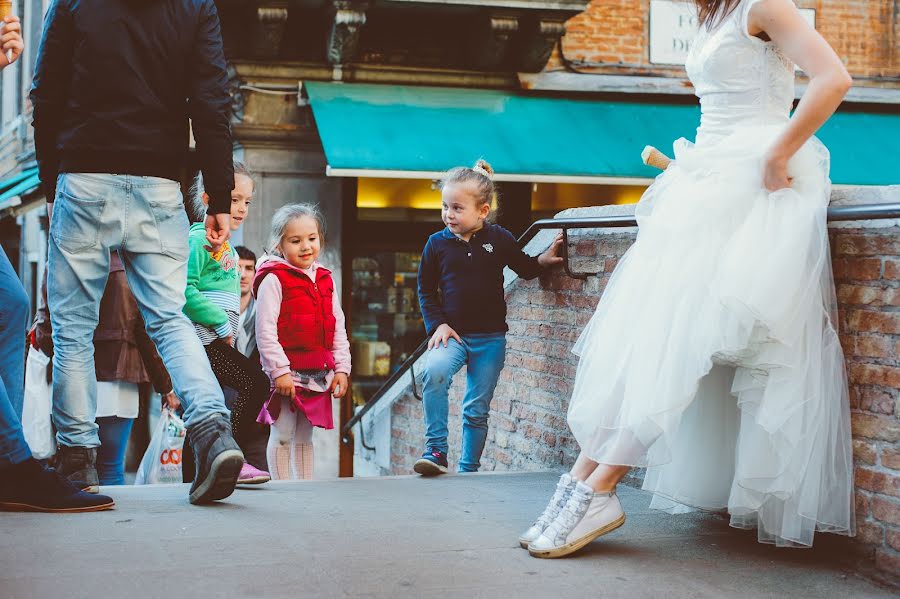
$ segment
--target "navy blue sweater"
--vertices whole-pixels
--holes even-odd
[[[499,225],[487,224],[466,243],[446,228],[430,236],[424,249],[418,275],[418,294],[427,332],[430,336],[442,324],[447,323],[460,335],[480,333],[500,333],[508,331],[503,284],[503,270],[507,265],[522,278],[529,279],[537,277],[543,270],[536,258],[524,253],[511,233]]]

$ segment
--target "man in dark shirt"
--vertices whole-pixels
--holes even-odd
[[[58,432],[57,470],[85,489],[97,485],[95,463],[98,440],[92,337],[109,268],[109,251],[118,251],[150,335],[159,350],[185,408],[185,419],[197,464],[189,501],[203,504],[232,494],[244,458],[231,434],[229,414],[205,352],[182,310],[185,299],[188,222],[178,181],[184,171],[191,125],[210,201],[206,223],[208,244],[216,252],[229,237],[231,194],[234,184],[230,122],[230,99],[219,22],[214,0],[108,0],[101,2],[54,0],[48,10],[31,93],[37,157],[41,179],[52,206],[48,258],[48,293],[55,351],[53,379],[53,416]]]

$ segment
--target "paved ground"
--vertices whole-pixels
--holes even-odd
[[[545,473],[455,475],[430,480],[407,477],[275,483],[251,490],[239,490],[228,500],[210,508],[190,507],[183,486],[125,487],[113,490],[119,506],[112,512],[81,515],[0,514],[0,599],[18,598],[271,597],[529,597],[718,598],[735,597],[886,598],[898,595],[843,572],[825,543],[812,550],[781,550],[755,543],[755,533],[730,529],[720,517],[712,515],[669,516],[648,510],[649,496],[629,487],[620,492],[629,519],[625,526],[568,560],[536,560],[517,546],[516,535],[545,504],[557,475]]]

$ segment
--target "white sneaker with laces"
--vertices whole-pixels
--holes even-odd
[[[572,477],[569,473],[563,473],[557,484],[555,493],[550,500],[544,511],[526,532],[520,535],[519,542],[522,548],[527,549],[529,544],[537,539],[558,515],[565,505],[576,485],[578,481]]]
[[[566,556],[580,549],[595,539],[614,530],[625,523],[625,515],[614,491],[609,493],[595,493],[591,487],[582,482],[578,482],[569,499],[557,517],[537,539],[528,545],[530,556],[541,558],[556,558]]]

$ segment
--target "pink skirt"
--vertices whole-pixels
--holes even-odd
[[[307,418],[313,426],[319,427],[330,430],[334,428],[331,400],[331,392],[312,391],[296,386],[294,395],[289,406],[292,411],[301,411]],[[278,395],[273,388],[268,399],[263,405],[257,418],[257,422],[264,424],[273,425],[278,418],[282,408],[282,400],[284,396]]]

